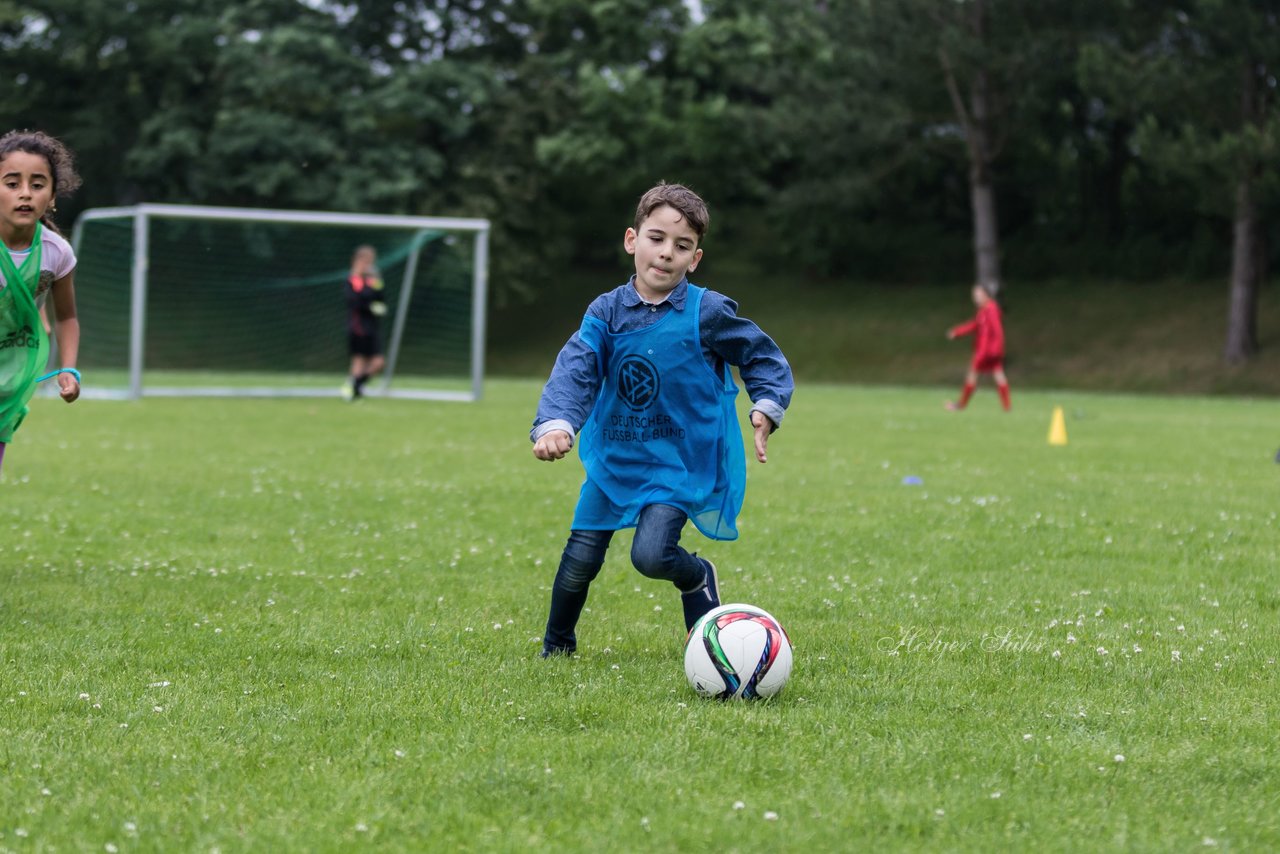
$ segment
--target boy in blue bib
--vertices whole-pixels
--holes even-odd
[[[729,367],[736,366],[752,401],[755,458],[765,463],[768,436],[779,427],[795,386],[790,367],[777,345],[754,323],[737,315],[737,304],[721,294],[690,284],[686,277],[699,263],[709,217],[704,201],[685,186],[660,183],[640,199],[633,227],[626,230],[623,247],[635,260],[635,275],[625,284],[593,300],[580,327],[561,350],[541,398],[531,434],[534,456],[547,462],[564,458],[579,433],[585,475],[571,531],[555,577],[542,655],[571,654],[576,650],[575,627],[615,530],[635,527],[631,558],[636,569],[648,577],[671,581],[681,594],[686,630],[720,602],[714,564],[678,545],[686,520],[711,540],[737,539],[736,519],[745,494],[745,455],[735,405],[737,390]]]

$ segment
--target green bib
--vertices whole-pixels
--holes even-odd
[[[36,389],[36,380],[48,359],[49,343],[35,300],[40,272],[43,226],[37,222],[32,242],[32,249],[20,268],[16,267],[6,247],[0,244],[0,270],[6,285],[0,291],[0,442],[9,442],[28,411],[27,404]]]

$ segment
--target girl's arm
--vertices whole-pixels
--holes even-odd
[[[1000,323],[998,311],[993,303],[988,303],[979,313],[977,320],[977,326],[975,346],[975,355],[982,357],[998,357],[1003,356],[1003,338],[1000,328]]]
[[[75,300],[73,270],[54,282],[52,288],[52,298],[56,316],[55,329],[57,338],[60,368],[75,368],[77,363],[80,332]],[[57,376],[61,397],[69,403],[75,401],[80,393],[80,384],[72,374],[62,373]]]
[[[947,336],[950,339],[966,336],[974,333],[978,329],[979,325],[978,319],[975,319],[963,324],[958,325],[949,330]]]

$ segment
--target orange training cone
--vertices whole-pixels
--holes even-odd
[[[1061,405],[1054,408],[1048,436],[1048,443],[1051,445],[1068,445],[1068,440],[1063,411]]]

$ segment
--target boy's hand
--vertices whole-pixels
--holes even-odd
[[[773,428],[773,422],[761,412],[757,410],[751,413],[751,419],[754,429],[754,442],[757,461],[761,463],[767,463],[767,445],[768,437]]]
[[[569,433],[562,430],[552,430],[538,439],[533,446],[533,453],[537,459],[545,461],[554,461],[562,458],[567,455],[572,446],[572,438]]]

